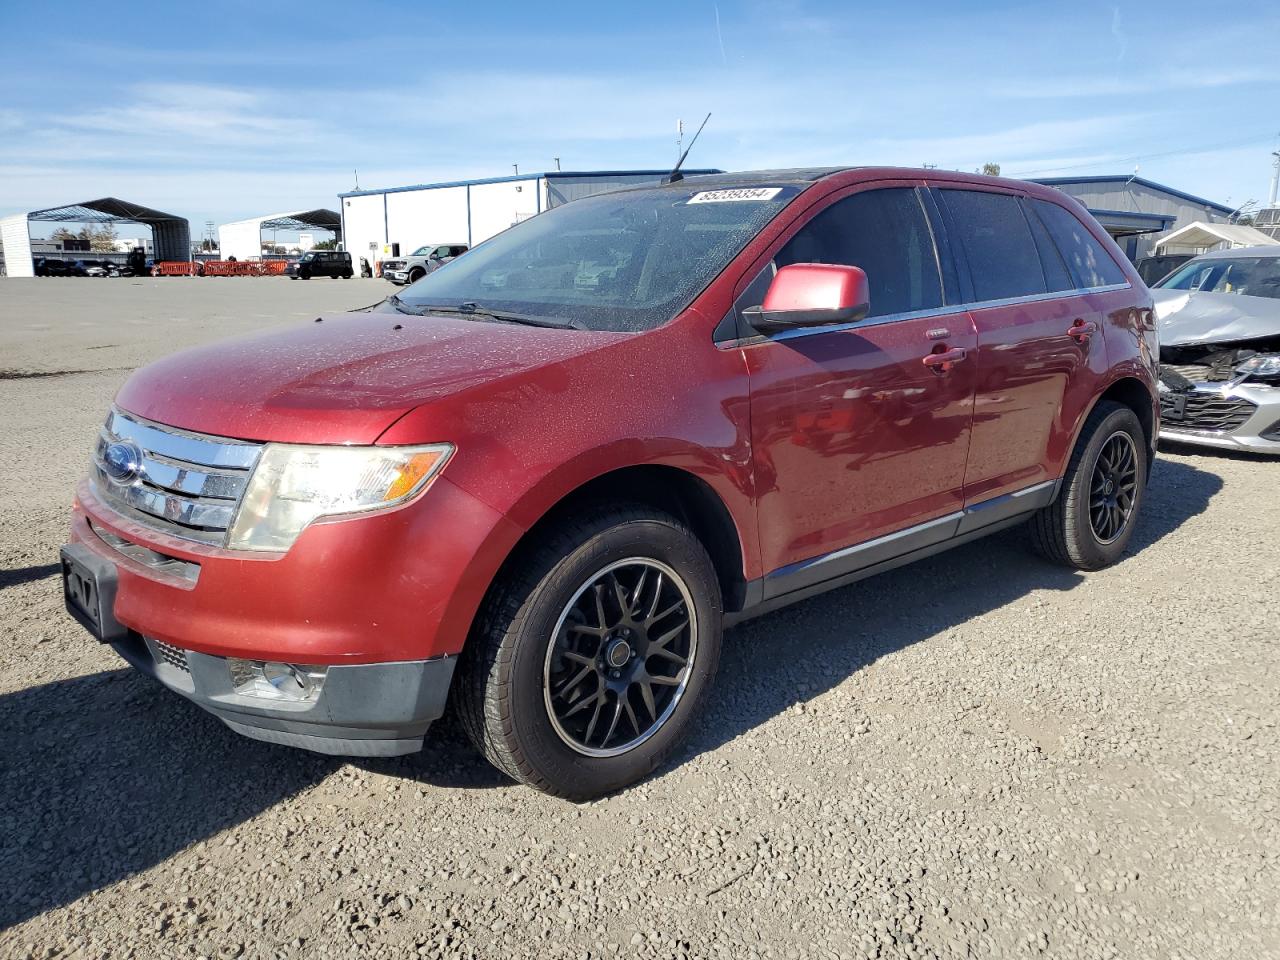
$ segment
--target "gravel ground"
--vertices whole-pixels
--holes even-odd
[[[730,632],[713,701],[689,747],[646,783],[605,801],[575,806],[511,785],[486,766],[447,719],[416,758],[346,763],[244,739],[129,669],[63,615],[55,564],[72,489],[113,392],[134,365],[190,344],[367,303],[386,293],[382,281],[186,280],[0,280],[0,459],[9,465],[0,482],[0,859],[0,957],[544,956],[1230,958],[1280,956],[1280,773],[1277,763],[1280,561],[1279,461],[1163,450],[1131,555],[1114,569],[1081,576],[1034,560],[1015,530],[754,621]]]

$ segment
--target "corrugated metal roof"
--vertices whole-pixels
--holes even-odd
[[[1209,207],[1226,214],[1234,213],[1234,208],[1213,202],[1140,177],[1128,175],[1039,178],[1029,181],[1049,186],[1080,185],[1110,183],[1126,184],[1135,183],[1152,190],[1163,192],[1189,202]]]

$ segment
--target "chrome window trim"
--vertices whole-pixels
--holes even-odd
[[[841,332],[896,322],[955,314],[1029,303],[1044,302],[1083,295],[1107,293],[1132,288],[1132,283],[1127,282],[1099,287],[1083,288],[1017,297],[957,304],[917,311],[871,317],[861,321],[825,326],[787,330],[770,337],[761,336],[759,340],[755,339],[726,342],[723,346],[748,346],[763,342],[776,342],[820,334]]]

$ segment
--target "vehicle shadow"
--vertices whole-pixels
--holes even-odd
[[[111,670],[23,689],[0,697],[0,874],[9,893],[0,898],[0,931],[159,864],[188,847],[253,818],[324,780],[347,761],[244,738],[189,702],[129,668]],[[446,725],[439,736],[433,728],[425,752],[401,761],[362,762],[362,766],[438,786],[486,787],[508,783]]]
[[[1069,591],[1084,581],[1081,573],[1046,562],[1031,552],[1026,528],[1017,527],[800,603],[733,628],[725,637],[719,674],[705,713],[683,754],[686,759],[715,749],[799,703],[818,696],[884,656],[930,638],[1040,590]],[[1223,484],[1218,476],[1181,462],[1158,459],[1127,558],[1158,542],[1205,509]]]
[[[6,569],[0,569],[0,590],[53,576],[61,571],[60,564],[53,563]]]

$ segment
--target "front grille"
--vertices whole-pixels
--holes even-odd
[[[404,261],[391,260],[389,261],[383,261],[382,268],[384,272],[389,272],[401,269],[404,267]]]
[[[127,517],[165,533],[187,539],[222,546],[261,449],[261,445],[183,431],[150,422],[113,410],[102,430],[95,448],[91,477],[95,490],[104,502]],[[135,469],[118,481],[107,473],[107,450],[115,444],[131,445],[138,455]]]
[[[1170,370],[1193,382],[1208,382],[1218,379],[1230,379],[1215,377],[1215,368],[1201,364],[1177,364],[1161,362],[1160,368],[1162,372]]]
[[[180,648],[155,639],[148,638],[157,665],[164,663],[189,674],[190,670],[187,659],[186,652]]]
[[[1183,394],[1161,393],[1162,417],[1165,425],[1172,429],[1185,429],[1218,432],[1228,432],[1241,426],[1253,415],[1257,408],[1255,404],[1242,398],[1226,396],[1216,392],[1203,392],[1197,391]],[[1178,397],[1185,397],[1185,409],[1179,417],[1177,409]]]

